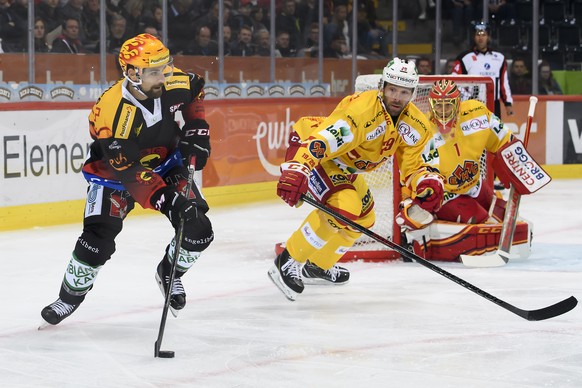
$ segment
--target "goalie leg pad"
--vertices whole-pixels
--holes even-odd
[[[511,183],[514,186],[516,191],[521,195],[527,195],[535,192],[550,182],[551,178],[534,159],[527,151],[525,147],[521,141],[517,139],[499,149],[496,154],[493,163],[493,168],[501,182],[508,188]]]
[[[458,261],[461,254],[478,255],[496,250],[498,247],[502,224],[476,224],[472,225],[455,223],[443,221],[435,221],[429,227],[417,232],[406,232],[407,241],[412,242],[414,253],[428,260],[443,261]],[[530,240],[531,227],[527,222],[518,221],[514,236],[513,246],[530,245]]]

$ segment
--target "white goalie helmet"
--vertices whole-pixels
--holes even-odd
[[[382,84],[388,83],[394,85],[401,87],[416,89],[419,82],[419,76],[414,62],[396,57],[389,62],[383,70],[382,75]]]

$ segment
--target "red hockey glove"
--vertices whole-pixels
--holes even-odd
[[[277,195],[282,198],[285,202],[291,206],[295,206],[300,200],[301,195],[306,193],[308,189],[308,179],[310,174],[310,170],[307,166],[295,161],[292,161],[281,164],[281,171],[282,173],[277,186]]]
[[[171,186],[167,186],[160,189],[152,196],[152,204],[156,210],[158,210],[166,216],[174,226],[181,218],[185,221],[198,218],[198,207],[195,201],[188,199],[177,191],[175,187]]]
[[[415,230],[423,228],[429,225],[434,220],[434,216],[429,212],[419,206],[418,202],[408,198],[400,204],[400,212],[397,214],[395,219],[397,224],[404,230]]]
[[[433,213],[439,210],[442,205],[444,193],[444,189],[442,181],[438,175],[428,174],[426,176],[420,179],[417,185],[414,200],[420,207],[429,212]]]

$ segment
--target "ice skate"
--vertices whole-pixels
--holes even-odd
[[[350,273],[347,269],[336,264],[328,270],[324,270],[309,261],[307,261],[302,269],[303,284],[314,285],[341,285],[345,284],[349,281]]]
[[[51,325],[56,325],[69,316],[79,307],[79,304],[69,304],[63,301],[59,298],[54,302],[42,309],[41,314],[42,317],[46,323],[45,325],[44,321],[40,326],[39,329],[46,327],[50,324]]]
[[[275,260],[273,267],[268,272],[269,277],[278,288],[282,291],[286,298],[292,301],[296,300],[297,295],[303,292],[304,286],[301,277],[301,271],[302,263],[298,262],[290,256],[286,248]]]
[[[174,317],[178,317],[178,312],[186,306],[186,294],[180,278],[174,276],[170,298],[170,305],[169,307],[171,312]],[[170,279],[169,268],[167,270],[164,264],[167,260],[165,257],[158,265],[155,277],[162,294],[165,298],[168,285]],[[169,262],[167,266],[169,267]]]

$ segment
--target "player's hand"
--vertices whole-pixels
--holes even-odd
[[[195,170],[202,170],[206,164],[211,152],[209,126],[205,120],[198,119],[184,125],[180,141],[179,148],[184,160],[189,160],[190,155],[196,155],[196,161]]]
[[[291,206],[295,206],[300,201],[301,195],[306,193],[308,189],[308,181],[310,170],[307,166],[295,161],[291,161],[281,164],[281,171],[282,173],[277,186],[277,195],[282,198],[285,202]]]
[[[429,212],[419,206],[418,200],[413,200],[408,198],[400,204],[400,211],[395,218],[397,224],[404,230],[415,230],[423,228],[429,225],[434,220],[434,216]]]
[[[188,199],[177,191],[175,187],[171,186],[167,186],[161,189],[160,189],[155,202],[154,207],[162,213],[167,216],[170,221],[174,224],[181,219],[185,221],[198,218],[198,208],[196,202]]]
[[[439,210],[442,205],[444,193],[444,188],[442,180],[438,175],[431,174],[427,174],[427,176],[422,178],[417,185],[416,189],[415,202],[423,209],[429,212],[433,213]]]

